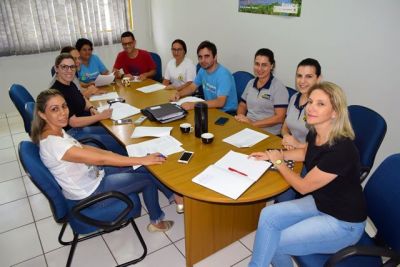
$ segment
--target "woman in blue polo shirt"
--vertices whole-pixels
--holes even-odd
[[[274,54],[270,49],[262,48],[257,51],[255,55],[253,70],[256,78],[249,81],[241,97],[235,118],[238,121],[251,124],[252,125],[263,129],[275,135],[280,134],[282,124],[285,118],[286,113],[286,109],[288,105],[288,92],[285,86],[276,78],[272,74],[275,65]]]
[[[81,38],[77,40],[75,47],[79,51],[80,55],[80,59],[81,63],[80,68],[78,71],[78,76],[80,81],[83,86],[87,84],[88,85],[92,84],[96,80],[97,76],[101,74],[105,75],[110,73],[109,72],[103,63],[97,55],[92,54],[93,50],[93,44],[89,39]]]

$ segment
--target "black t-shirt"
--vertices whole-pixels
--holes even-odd
[[[366,209],[366,205],[360,182],[360,164],[359,153],[352,140],[345,138],[339,139],[331,147],[327,144],[320,146],[315,145],[316,134],[310,131],[306,138],[308,146],[305,158],[305,165],[308,171],[316,166],[322,171],[329,173],[336,174],[336,178],[326,185],[311,193],[315,200],[318,210],[334,217],[340,220],[351,222],[360,222],[365,220],[367,216]]]
[[[72,117],[74,115],[78,117],[85,116],[90,116],[90,115],[86,110],[85,112],[86,102],[83,96],[79,90],[73,82],[72,82],[68,85],[63,84],[57,80],[55,82],[50,88],[59,90],[63,95],[65,99],[69,109],[69,117]],[[68,126],[63,129],[67,130],[71,128],[69,125]]]

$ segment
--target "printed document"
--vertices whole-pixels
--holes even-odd
[[[95,81],[95,85],[96,87],[103,86],[111,84],[114,80],[115,77],[113,73],[106,75],[98,75]]]
[[[208,167],[198,175],[191,180],[194,182],[236,200],[241,195],[254,183],[259,179],[262,175],[272,164],[266,161],[257,160],[248,156],[248,155],[232,151],[231,151],[214,164]]]
[[[129,117],[137,114],[140,113],[140,109],[137,108],[128,104],[119,102],[117,102],[110,105],[106,105],[98,107],[98,111],[101,112],[106,109],[110,108],[113,110],[112,113],[111,119],[113,120],[117,120]]]
[[[112,99],[119,98],[119,96],[117,92],[111,92],[102,94],[98,95],[95,95],[91,96],[89,100],[92,101],[99,101]]]
[[[149,93],[164,89],[166,86],[162,84],[158,83],[157,83],[155,84],[154,84],[138,88],[137,90],[142,92],[145,93]]]
[[[175,102],[176,104],[180,106],[181,105],[186,102],[201,102],[205,100],[203,99],[198,97],[190,96],[186,96],[188,97],[181,98],[179,101]]]
[[[131,157],[142,157],[152,153],[160,153],[165,156],[166,156],[183,151],[182,144],[172,136],[166,136],[146,141],[137,144],[133,144],[126,146],[127,153]],[[131,167],[136,170],[142,165],[135,165]]]
[[[251,147],[261,141],[269,137],[268,135],[258,132],[248,128],[245,128],[245,129],[222,140],[225,142],[235,146],[239,148],[246,147]]]
[[[171,131],[174,128],[172,127],[151,127],[139,126],[135,128],[131,136],[131,138],[148,137],[148,136],[152,137],[156,137],[169,136]]]

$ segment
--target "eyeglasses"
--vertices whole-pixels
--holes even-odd
[[[180,52],[184,50],[181,48],[171,48],[171,51],[174,52]]]
[[[128,42],[126,43],[122,43],[122,46],[126,47],[127,46],[133,46],[134,42]]]
[[[59,67],[64,71],[68,71],[69,70],[74,71],[78,68],[77,67],[76,65],[61,65],[60,63]]]

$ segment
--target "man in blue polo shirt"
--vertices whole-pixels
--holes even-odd
[[[202,87],[207,105],[211,108],[219,108],[228,113],[235,113],[238,103],[235,83],[232,75],[229,70],[217,62],[217,49],[215,45],[209,41],[204,41],[198,46],[197,50],[198,60],[201,67],[195,79],[192,83],[176,93],[172,98],[174,102],[185,96],[192,95],[200,85]],[[191,102],[187,102],[182,104],[183,109],[189,110],[194,108],[194,103]]]

